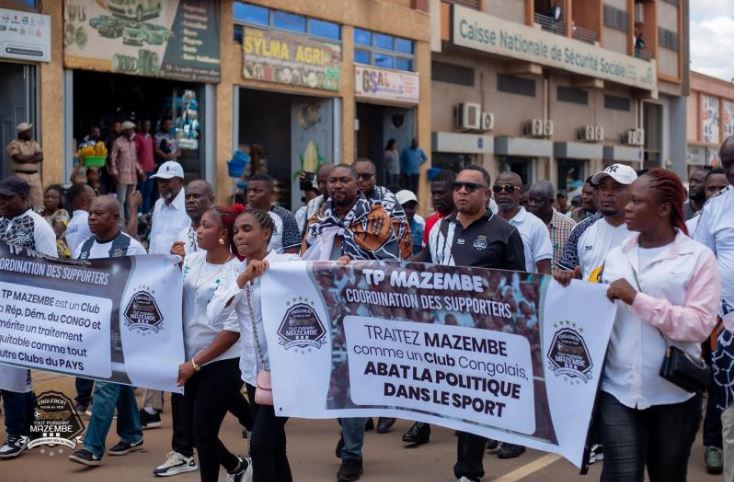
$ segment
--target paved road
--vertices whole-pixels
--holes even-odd
[[[90,469],[67,461],[68,449],[63,454],[45,455],[37,448],[27,452],[16,460],[0,461],[0,482],[120,482],[156,480],[151,470],[162,461],[170,446],[170,420],[166,411],[163,428],[145,431],[145,450],[122,457],[104,457],[102,466]],[[365,448],[365,474],[361,480],[368,482],[400,481],[404,482],[453,481],[451,469],[455,454],[455,438],[452,431],[439,428],[433,430],[431,444],[408,450],[400,441],[400,436],[411,423],[406,421],[399,421],[393,431],[387,434],[367,433]],[[300,482],[326,482],[334,480],[339,461],[334,457],[334,449],[338,436],[337,423],[330,420],[294,420],[288,422],[289,457],[295,481]],[[579,476],[576,468],[557,456],[535,451],[529,451],[521,457],[509,460],[500,460],[490,453],[485,457],[486,481],[515,482],[538,482],[599,481],[600,464],[593,465],[586,477]],[[241,438],[239,426],[233,416],[227,416],[222,432],[222,439],[231,450],[241,454],[247,454],[247,441]],[[69,378],[36,372],[34,379],[37,392],[54,389],[73,395],[73,382]],[[710,476],[705,473],[702,460],[703,449],[698,441],[690,461],[689,482],[721,482],[721,476]],[[197,472],[176,476],[170,480],[184,482],[199,481]],[[109,446],[116,442],[114,431],[108,439]]]

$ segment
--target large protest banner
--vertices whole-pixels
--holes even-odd
[[[0,364],[49,371],[161,390],[181,392],[176,383],[178,367],[184,360],[184,353],[181,314],[182,276],[174,258],[163,256],[128,256],[80,261],[49,258],[36,255],[33,251],[0,243]],[[0,389],[4,382],[0,365]]]
[[[284,416],[323,418],[366,416],[399,417],[427,422],[563,455],[580,467],[590,418],[616,308],[605,297],[605,287],[576,281],[565,289],[548,276],[507,271],[430,265],[421,263],[354,262],[347,266],[326,262],[292,262],[272,266],[262,278],[263,314],[269,351],[276,413]]]

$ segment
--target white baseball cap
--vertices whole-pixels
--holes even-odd
[[[411,201],[418,202],[416,195],[412,191],[408,190],[402,190],[397,192],[395,196],[399,204],[403,205]]]
[[[603,171],[598,172],[594,175],[591,180],[593,184],[598,185],[604,177],[609,176],[617,182],[621,184],[628,185],[632,184],[638,178],[636,171],[630,166],[623,164],[616,164],[618,163],[607,166]]]
[[[174,161],[165,161],[159,168],[156,174],[153,175],[152,178],[167,179],[171,179],[177,177],[183,179],[184,177],[184,172],[182,166],[178,162]]]

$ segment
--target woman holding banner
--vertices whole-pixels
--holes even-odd
[[[208,308],[210,323],[217,325],[239,323],[241,336],[240,370],[247,387],[249,397],[254,403],[255,420],[250,442],[254,482],[289,482],[293,480],[286,452],[285,417],[275,416],[270,381],[270,368],[261,308],[261,284],[259,278],[270,264],[299,259],[297,255],[279,254],[266,250],[275,224],[267,212],[250,207],[236,218],[234,226],[234,244],[239,255],[245,258],[242,264],[231,265],[227,271],[226,280],[216,292]]]
[[[183,262],[183,329],[187,361],[180,365],[177,383],[184,388],[184,396],[172,396],[173,437],[172,448],[165,463],[155,469],[154,474],[158,476],[169,476],[198,469],[193,457],[193,446],[197,448],[200,466],[200,478],[202,482],[217,482],[220,464],[228,471],[228,479],[241,480],[251,468],[249,462],[231,453],[217,437],[231,400],[239,394],[242,384],[239,371],[240,350],[236,343],[240,335],[237,320],[214,324],[208,323],[207,306],[219,285],[224,282],[227,271],[240,264],[231,251],[234,218],[245,209],[240,205],[234,205],[230,208],[216,207],[203,213],[197,232],[198,251],[186,255]]]
[[[700,357],[700,343],[707,339],[715,325],[719,299],[719,273],[713,252],[688,237],[683,215],[685,195],[681,180],[672,172],[664,169],[652,169],[632,183],[632,198],[625,210],[625,221],[629,230],[639,232],[608,253],[601,280],[609,285],[607,295],[618,307],[602,379],[599,411],[601,435],[605,453],[601,481],[643,482],[646,468],[651,482],[685,482],[688,460],[700,419],[700,395],[695,384],[685,385],[676,377],[659,375],[665,356],[681,355],[695,360]]]

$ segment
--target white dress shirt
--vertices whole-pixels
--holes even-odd
[[[187,214],[185,208],[185,193],[183,187],[169,205],[161,197],[156,201],[152,216],[149,249],[149,254],[170,254],[171,247],[178,238],[179,234],[186,228],[190,226],[191,220]]]
[[[542,220],[534,215],[527,212],[524,207],[520,207],[519,212],[509,221],[519,232],[523,241],[526,271],[530,273],[534,273],[538,272],[536,263],[543,260],[551,260],[553,257],[553,248],[548,229]]]

